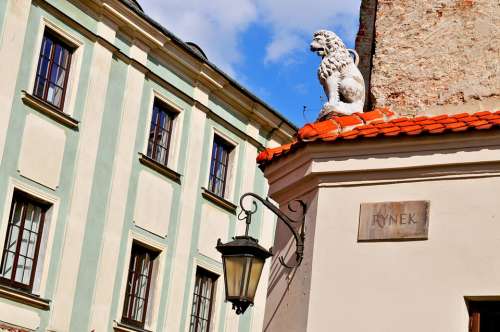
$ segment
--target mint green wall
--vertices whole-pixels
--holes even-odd
[[[71,331],[77,331],[88,324],[92,303],[92,296],[95,285],[95,281],[98,267],[98,259],[107,211],[115,153],[120,124],[123,98],[127,76],[127,65],[113,57],[111,65],[110,75],[106,98],[97,158],[95,168],[90,204],[88,210],[88,217],[84,240],[72,315],[71,326]]]
[[[27,114],[34,113],[52,123],[52,120],[24,105],[21,99],[21,91],[26,90],[35,71],[33,57],[38,55],[39,47],[37,38],[42,16],[48,18],[83,41],[82,68],[79,78],[73,117],[82,120],[87,95],[92,55],[94,44],[83,35],[37,5],[32,4],[16,87],[16,96],[12,105],[4,155],[0,168],[0,215],[5,202],[9,178],[15,178],[60,198],[59,215],[53,220],[57,220],[45,297],[53,299],[60,263],[65,226],[69,222],[68,218],[71,195],[74,189],[75,163],[79,140],[79,132],[54,123],[65,130],[67,137],[59,187],[54,191],[19,175],[17,168],[19,149]],[[184,285],[176,285],[185,289],[183,299],[176,299],[182,307],[183,317],[187,317],[191,306],[190,284],[196,271],[191,263],[196,259],[220,266],[220,264],[198,253],[203,204],[213,204],[202,197],[200,188],[207,185],[211,145],[211,132],[214,127],[238,144],[239,154],[235,183],[234,198],[242,195],[242,175],[245,167],[256,167],[245,160],[245,140],[209,117],[204,126],[204,145],[200,148],[202,152],[202,162],[198,169],[200,173],[192,238],[180,239],[176,236],[179,227],[181,184],[169,180],[174,188],[170,214],[170,221],[167,238],[162,238],[137,227],[132,223],[139,175],[141,171],[151,172],[159,177],[163,176],[139,163],[138,158],[132,158],[132,169],[125,207],[125,218],[120,249],[117,254],[119,263],[113,288],[113,296],[108,327],[112,331],[112,322],[119,307],[122,277],[128,269],[126,240],[131,230],[167,245],[166,259],[160,304],[157,331],[163,331],[172,286],[170,282],[174,267],[172,263],[180,240],[189,242],[190,250],[190,263]],[[99,258],[99,253],[102,243],[112,178],[118,134],[120,127],[128,65],[117,58],[113,58],[110,72],[102,75],[110,75],[97,156],[84,238],[71,320],[71,331],[87,331],[91,312]],[[144,138],[149,128],[149,110],[153,89],[184,108],[180,147],[190,146],[191,106],[152,80],[146,79],[141,95],[141,107],[133,153],[143,152]],[[150,57],[147,63],[149,69],[189,96],[193,96],[194,89],[189,79],[183,77],[172,68]],[[94,34],[97,26],[96,20],[67,0],[46,0],[52,5],[79,23]],[[231,108],[215,98],[211,98],[208,108],[241,131],[246,131],[247,119],[235,114]],[[254,192],[265,196],[265,180],[261,171],[255,168]],[[262,213],[260,208],[251,227],[251,233],[258,237],[262,231]],[[125,54],[129,54],[130,44],[125,36],[118,35],[114,44]],[[176,171],[184,175],[187,170],[186,149],[181,149]],[[252,318],[252,308],[240,320],[239,331],[249,331]],[[229,233],[221,238],[226,241],[235,235],[237,218],[231,214]],[[227,304],[218,307],[220,332],[223,330]],[[2,31],[7,1],[0,1],[0,36]],[[42,321],[40,331],[47,329],[49,312],[38,310]],[[265,145],[267,139],[261,136],[257,140]],[[186,329],[188,323],[183,320],[181,328]]]
[[[97,21],[85,10],[80,9],[79,7],[74,5],[73,1],[63,0],[43,0],[45,1],[61,11],[67,16],[76,21],[87,29],[95,33],[97,29]]]
[[[209,107],[213,112],[227,121],[233,125],[240,130],[244,132],[246,131],[246,127],[248,123],[248,120],[240,115],[236,114],[229,105],[226,105],[225,103],[214,97],[209,98]]]
[[[188,79],[178,74],[174,68],[164,61],[162,61],[153,56],[149,55],[147,61],[147,65],[148,69],[171,84],[172,84],[181,91],[189,96],[193,96],[194,88],[192,82]]]
[[[172,261],[175,254],[177,239],[176,235],[163,238],[155,235],[135,226],[133,222],[133,217],[139,174],[143,170],[147,172],[151,172],[159,177],[164,177],[139,163],[137,158],[133,160],[133,164],[126,204],[125,225],[122,232],[122,240],[119,255],[119,262],[124,262],[128,253],[126,252],[127,246],[126,240],[130,230],[151,238],[167,246],[166,259],[164,274],[165,276],[162,287],[162,293],[160,299],[160,306],[157,331],[162,331],[164,322],[168,296],[170,289],[170,285],[169,281],[173,266]],[[179,98],[175,96],[153,81],[146,79],[142,93],[141,111],[139,120],[135,146],[135,152],[143,152],[144,138],[150,126],[149,111],[151,98],[153,97],[153,90],[169,98],[184,109],[183,128],[189,128],[191,119],[190,106]],[[180,214],[180,201],[181,185],[165,177],[167,181],[171,182],[174,187],[174,191],[168,234],[177,234],[178,221]],[[111,310],[110,325],[114,314],[122,308],[118,308],[122,277],[124,273],[127,273],[128,265],[128,261],[124,264],[120,264],[115,279],[114,293]],[[184,175],[186,168],[186,155],[181,153],[178,163],[178,172]],[[188,139],[189,131],[184,129],[181,139],[181,146],[185,146]]]
[[[130,55],[130,51],[131,43],[126,36],[119,32],[117,32],[115,37],[114,44],[115,46],[119,48],[121,52],[128,56]]]
[[[21,97],[21,90],[28,90],[30,79],[34,74],[36,68],[33,68],[33,55],[38,53],[40,46],[36,41],[42,12],[38,7],[32,6],[29,16],[18,77],[16,84],[16,93],[12,106],[3,158],[0,167],[0,202],[5,202],[9,178],[14,178],[27,183],[41,191],[59,197],[60,201],[59,215],[54,217],[58,222],[55,228],[52,253],[50,264],[45,296],[50,299],[54,290],[59,263],[63,232],[69,208],[69,199],[73,186],[74,160],[76,156],[76,150],[78,139],[78,133],[56,123],[49,119],[46,120],[52,122],[65,130],[67,137],[63,160],[64,166],[61,173],[60,182],[56,191],[52,190],[28,179],[20,176],[16,169],[19,157],[19,148],[22,137],[27,114],[32,113],[43,118],[44,116],[23,104]],[[83,112],[81,101],[85,98],[88,80],[88,73],[81,72],[75,106],[75,117],[79,118]],[[76,31],[66,27],[71,32],[86,43],[85,50],[82,57],[82,66],[89,66],[92,47],[88,40]],[[42,321],[41,330],[46,326],[49,312],[41,310],[33,309],[39,312]],[[57,24],[64,26],[64,24],[50,14],[43,14]],[[4,204],[0,204],[0,210],[3,210]],[[13,304],[17,306],[23,305]]]

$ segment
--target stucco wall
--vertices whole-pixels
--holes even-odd
[[[375,40],[373,62],[371,73],[371,101],[374,107],[391,106],[398,112],[414,114],[473,111],[500,107],[500,79],[499,75],[500,63],[499,59],[500,49],[500,8],[497,1],[487,0],[439,0],[435,1],[417,0],[402,0],[398,1],[378,0],[375,22]],[[372,45],[369,36],[373,31],[372,26],[374,1],[367,0],[362,2],[361,23],[356,47],[362,56],[369,56]],[[362,61],[365,79],[370,79],[367,71]],[[465,105],[460,108],[440,106]]]
[[[0,84],[0,103],[5,111],[0,113],[0,199],[0,243],[4,243],[14,188],[23,191],[51,204],[45,222],[33,293],[50,302],[48,309],[17,303],[0,294],[0,322],[32,330],[69,331],[112,331],[122,317],[132,240],[160,252],[154,264],[145,328],[154,331],[187,331],[189,327],[197,265],[218,274],[210,331],[262,331],[269,265],[265,268],[256,299],[256,309],[250,307],[243,317],[236,315],[224,300],[221,256],[214,249],[218,238],[225,242],[241,232],[242,222],[237,222],[237,216],[202,196],[202,188],[207,186],[214,131],[225,137],[235,145],[229,165],[228,200],[235,203],[243,192],[251,191],[266,197],[268,188],[262,171],[254,166],[258,150],[269,144],[285,144],[283,128],[269,138],[267,110],[256,109],[249,113],[237,106],[248,97],[241,94],[226,95],[229,83],[217,93],[206,86],[214,72],[207,73],[205,81],[195,82],[189,60],[184,53],[171,53],[172,58],[163,54],[163,47],[150,48],[144,44],[156,32],[148,25],[127,27],[130,22],[116,18],[111,10],[95,15],[104,9],[90,1],[69,2],[64,0],[39,1],[10,1],[0,4],[0,54],[11,60],[3,72],[10,79]],[[46,25],[76,45],[69,76],[65,112],[78,123],[76,129],[50,116],[24,99],[32,90],[43,32]],[[162,99],[176,112],[170,146],[168,168],[181,175],[178,182],[144,162],[138,155],[146,152],[154,97]],[[271,247],[274,228],[274,216],[261,211],[255,215],[250,233],[267,247]],[[118,30],[120,42],[114,37]]]
[[[500,184],[500,177],[488,178],[396,183],[368,186],[325,188],[319,189],[318,216],[315,235],[313,266],[309,310],[308,331],[324,331],[331,327],[344,331],[371,331],[375,332],[408,331],[467,331],[468,317],[464,296],[500,295],[500,259],[496,253],[500,234],[498,195]],[[359,206],[361,202],[396,201],[403,200],[430,200],[429,240],[423,241],[357,243]]]

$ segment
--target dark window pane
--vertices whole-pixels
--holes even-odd
[[[42,44],[41,54],[47,56],[45,57],[49,58],[51,53],[53,43],[51,39],[49,37],[45,36],[44,36]]]

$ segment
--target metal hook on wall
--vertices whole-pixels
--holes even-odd
[[[286,215],[267,198],[264,199],[256,194],[250,192],[242,195],[240,199],[241,212],[237,219],[246,220],[246,230],[245,235],[248,235],[249,227],[251,223],[251,215],[257,211],[257,205],[255,201],[252,201],[252,209],[246,209],[243,205],[243,200],[247,197],[252,197],[259,201],[276,215],[287,227],[293,234],[296,244],[296,249],[295,256],[296,261],[294,265],[287,264],[283,256],[278,257],[278,261],[285,267],[291,269],[300,265],[303,259],[305,232],[304,226],[305,222],[305,217],[307,210],[307,206],[305,202],[297,199],[289,202],[287,207],[290,212],[297,214],[298,210],[293,208],[292,203],[297,202],[302,211],[302,215],[300,219],[294,220]],[[294,224],[299,224],[299,230],[298,232],[294,226]],[[241,213],[245,213],[245,217],[240,218]]]

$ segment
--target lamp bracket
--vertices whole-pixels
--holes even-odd
[[[293,234],[296,244],[296,262],[292,266],[285,263],[283,256],[278,257],[279,262],[286,268],[294,268],[300,265],[303,259],[304,247],[305,232],[304,228],[306,211],[307,211],[307,206],[305,202],[297,199],[289,202],[287,207],[290,212],[298,212],[298,210],[292,206],[292,203],[297,203],[302,211],[302,216],[297,220],[292,219],[285,214],[267,198],[263,198],[256,194],[251,192],[249,192],[242,195],[239,202],[241,209],[245,214],[245,218],[240,218],[240,220],[245,219],[246,223],[246,228],[245,235],[248,236],[249,228],[251,221],[251,217],[257,210],[257,205],[255,201],[252,201],[252,209],[246,209],[243,204],[243,200],[247,197],[252,197],[260,202],[275,214],[278,218],[278,220],[282,221]],[[300,226],[298,232],[294,224],[299,224]]]

